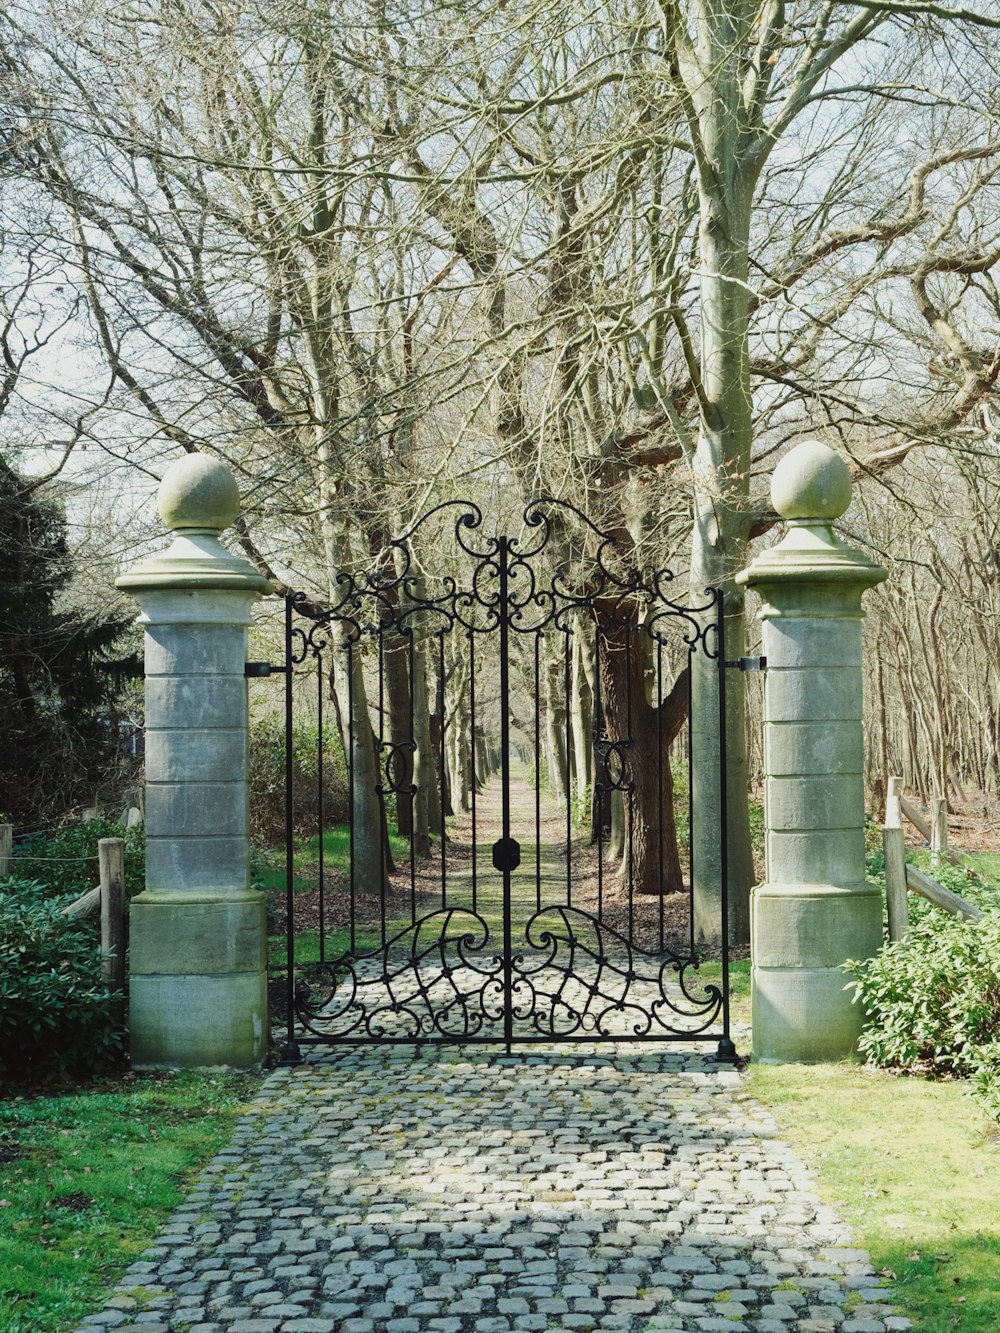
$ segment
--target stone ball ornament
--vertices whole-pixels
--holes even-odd
[[[850,506],[853,488],[849,469],[842,456],[820,441],[810,440],[797,445],[776,466],[772,477],[771,498],[776,512],[787,520],[811,519],[832,522],[841,516]]]
[[[170,530],[199,529],[220,532],[234,523],[240,514],[240,498],[238,486],[229,469],[220,461],[204,453],[190,453],[171,464],[162,478],[157,499],[158,511],[163,522]]]

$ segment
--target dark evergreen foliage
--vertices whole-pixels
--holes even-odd
[[[0,730],[0,814],[17,825],[34,824],[60,814],[80,801],[87,801],[118,758],[119,730],[114,702],[124,678],[137,670],[136,656],[123,656],[123,642],[132,617],[86,613],[65,601],[72,572],[61,505],[40,498],[6,461],[0,459],[0,711],[5,722]]]

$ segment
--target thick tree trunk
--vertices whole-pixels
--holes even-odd
[[[686,712],[686,678],[679,679],[666,699],[650,704],[646,694],[647,649],[642,631],[617,608],[608,613],[599,611],[597,620],[604,724],[607,739],[616,745],[610,766],[612,778],[621,777],[623,814],[621,854],[626,883],[634,892],[661,895],[683,890],[684,882],[677,844],[669,753],[672,741],[683,724]]]
[[[701,346],[701,421],[696,453],[691,580],[693,600],[702,601],[708,588],[722,588],[724,596],[725,643],[718,646],[727,661],[738,659],[745,651],[744,595],[733,580],[747,559],[749,476],[752,429],[747,333],[749,322],[749,223],[754,185],[735,166],[734,124],[726,119],[726,105],[716,105],[706,114],[703,125],[713,161],[722,162],[725,180],[707,168],[700,174]],[[722,800],[726,802],[728,834],[728,906],[730,943],[742,944],[749,941],[749,905],[754,870],[750,842],[744,676],[730,671],[726,683],[726,791],[722,790],[721,773],[718,663],[699,651],[692,656],[692,767],[695,936],[700,942],[720,942],[723,871],[720,833]]]

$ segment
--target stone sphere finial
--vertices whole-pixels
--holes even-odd
[[[164,524],[171,530],[204,529],[220,532],[235,523],[240,511],[240,498],[237,484],[228,468],[220,461],[202,453],[190,453],[173,463],[165,472],[158,491],[158,510]]]
[[[832,522],[847,510],[851,502],[853,488],[849,470],[843,458],[831,448],[819,441],[808,440],[793,448],[776,466],[772,477],[771,498],[775,509],[784,519],[817,519]]]

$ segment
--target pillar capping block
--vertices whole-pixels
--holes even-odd
[[[158,511],[175,538],[166,550],[139,562],[116,580],[116,586],[131,593],[161,589],[221,589],[265,595],[275,590],[247,559],[229,552],[218,540],[222,531],[236,522],[240,511],[239,489],[230,471],[222,462],[202,453],[191,453],[174,462],[164,473],[158,492]]]
[[[774,547],[759,554],[748,567],[736,573],[736,583],[760,588],[767,601],[766,589],[779,590],[782,585],[827,584],[832,592],[839,585],[845,594],[860,593],[886,579],[888,572],[865,554],[837,537],[832,525],[850,507],[853,489],[849,469],[841,456],[820,441],[810,440],[797,445],[778,464],[772,477],[771,498],[775,509],[788,523],[787,535]],[[776,608],[765,606],[762,615],[776,614]]]

